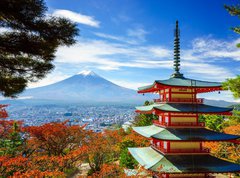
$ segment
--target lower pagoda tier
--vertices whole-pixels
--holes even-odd
[[[150,138],[161,140],[178,141],[223,141],[234,140],[240,138],[240,136],[238,135],[234,135],[216,132],[205,128],[175,128],[177,129],[171,128],[165,128],[156,126],[154,125],[150,125],[152,126],[133,127],[133,130],[141,135],[145,137]]]
[[[128,149],[131,154],[144,168],[155,172],[171,174],[188,173],[188,174],[193,173],[220,173],[239,172],[240,170],[240,165],[229,162],[212,156],[207,154],[205,155],[164,155],[150,147],[145,147],[141,148],[128,148]]]

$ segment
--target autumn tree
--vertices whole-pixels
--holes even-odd
[[[75,149],[85,144],[86,140],[87,131],[83,129],[86,126],[79,126],[77,125],[73,126],[69,126],[67,125],[68,121],[64,121],[66,122],[54,123],[47,123],[43,125],[39,126],[32,126],[24,128],[25,132],[29,133],[29,137],[28,144],[31,151],[40,150],[46,152],[48,156],[53,155],[57,156],[61,155],[63,156],[65,155],[70,151]]]
[[[92,177],[110,178],[113,177],[122,177],[122,178],[126,177],[123,169],[116,164],[110,163],[112,164],[103,164],[101,167],[100,171],[95,172]]]
[[[70,174],[74,171],[77,170],[86,159],[86,153],[87,151],[86,142],[88,135],[88,131],[84,130],[84,126],[68,126],[67,121],[60,123],[51,123],[45,124],[41,126],[33,126],[22,129],[29,137],[25,137],[29,140],[24,140],[25,147],[21,149],[23,151],[16,154],[8,151],[7,154],[0,156],[0,177],[7,177],[11,176],[20,177],[66,177],[66,175]],[[3,145],[2,150],[6,149],[11,150],[8,145]],[[9,131],[10,134],[14,134],[18,128],[13,128],[15,129]],[[5,138],[12,138],[9,140],[13,143],[15,135]]]
[[[86,145],[88,146],[87,153],[87,162],[89,165],[91,169],[90,169],[88,174],[91,175],[96,172],[100,171],[103,164],[108,162],[112,157],[113,145],[112,145],[110,140],[102,133],[94,133],[92,132],[89,136],[89,143]]]
[[[43,0],[0,0],[0,28],[4,29],[6,30],[1,30],[0,37],[0,93],[7,97],[14,97],[25,89],[28,83],[44,78],[54,67],[52,63],[55,57],[54,54],[58,46],[63,45],[71,45],[75,43],[74,37],[78,34],[78,30],[75,24],[64,18],[54,17],[50,15],[46,15],[47,8]]]
[[[231,142],[207,142],[203,144],[205,145],[204,146],[210,149],[212,154],[220,158],[225,159],[238,163],[240,163],[240,157],[239,153],[240,149],[240,144]],[[225,133],[237,135],[240,135],[240,124],[237,125],[231,126],[230,126],[223,129]]]

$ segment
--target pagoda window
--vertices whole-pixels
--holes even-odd
[[[167,116],[165,116],[165,123],[169,123],[169,117]]]
[[[166,96],[166,101],[170,100],[169,99],[169,93],[167,93]]]
[[[161,102],[163,99],[163,95],[160,95]]]
[[[163,116],[159,115],[159,122],[162,123],[162,117]]]
[[[168,145],[167,141],[164,141],[163,144],[163,148],[167,150],[168,149]]]

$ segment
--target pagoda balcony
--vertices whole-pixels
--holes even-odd
[[[160,122],[157,120],[153,120],[153,124],[157,126],[166,127],[184,127],[182,126],[187,127],[205,127],[205,123],[203,122],[171,122],[173,123],[167,122]]]
[[[206,154],[210,153],[210,149],[206,148],[196,149],[168,149],[155,145],[152,144],[151,147],[157,151],[159,151],[164,154],[180,154],[184,153],[189,154]]]
[[[203,98],[191,99],[193,98],[172,98],[171,100],[167,99],[154,99],[154,103],[168,102],[171,103],[192,103],[199,104],[203,104],[204,100]]]

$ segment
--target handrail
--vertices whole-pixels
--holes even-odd
[[[171,149],[169,150],[159,146],[152,144],[152,148],[153,147],[158,150],[164,153],[209,153],[210,151],[211,150],[207,148],[191,149]]]
[[[160,122],[157,120],[153,120],[153,124],[155,125],[162,126],[199,126],[204,127],[205,125],[205,123],[203,122],[170,122],[172,123],[168,122]]]
[[[189,103],[196,103],[201,104],[205,101],[204,100],[203,98],[191,99],[193,98],[171,98],[171,100],[167,99],[169,100],[160,99],[160,98],[158,99],[154,99],[155,104],[156,103],[163,102],[177,102],[178,104],[178,102],[182,103],[180,102]]]

